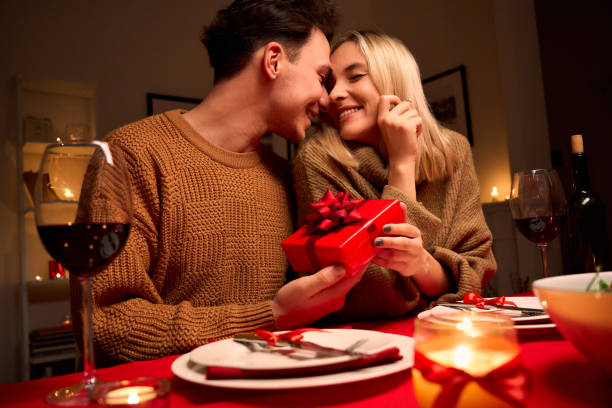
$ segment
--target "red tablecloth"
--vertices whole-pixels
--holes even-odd
[[[98,370],[100,380],[113,380],[143,376],[152,376],[171,379],[171,408],[200,406],[209,407],[368,407],[417,407],[413,391],[410,370],[380,378],[357,383],[297,390],[273,391],[261,391],[216,389],[186,382],[174,376],[170,369],[171,363],[179,356],[171,356],[157,360],[131,363]],[[527,407],[610,407],[612,398],[612,378],[587,360],[568,342],[556,336],[540,337],[536,338],[523,338],[521,345],[524,364],[533,377],[533,385]],[[0,385],[0,407],[45,407],[44,398],[49,391],[81,381],[79,373],[25,382]],[[392,321],[355,323],[342,328],[367,329],[412,336],[414,322],[412,317]]]

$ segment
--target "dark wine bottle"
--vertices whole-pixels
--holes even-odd
[[[569,212],[570,266],[570,273],[593,272],[597,270],[610,270],[610,255],[605,207],[598,195],[590,189],[587,167],[587,160],[584,151],[582,135],[572,135],[571,139],[573,176],[573,192],[569,208]]]

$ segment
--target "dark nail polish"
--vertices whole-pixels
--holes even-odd
[[[383,232],[387,233],[391,231],[391,226],[387,225],[383,227]]]
[[[375,246],[379,247],[382,246],[383,246],[383,241],[379,239],[375,240]]]

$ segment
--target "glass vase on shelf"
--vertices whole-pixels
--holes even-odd
[[[129,234],[132,211],[131,193],[126,165],[120,150],[104,142],[92,141],[49,145],[44,152],[34,190],[34,209],[38,233],[47,252],[66,269],[71,273],[71,279],[77,280],[80,288],[81,308],[80,319],[74,319],[75,329],[82,328],[82,347],[84,371],[81,383],[51,392],[47,396],[46,401],[52,405],[72,406],[89,404],[89,394],[97,382],[93,351],[91,282],[94,276],[106,267],[122,250]]]
[[[569,213],[570,273],[578,273],[610,270],[611,266],[606,213],[604,204],[600,198],[590,187],[587,166],[587,159],[584,151],[583,136],[578,134],[571,136],[573,178],[573,192],[570,200]]]
[[[546,246],[559,234],[566,212],[566,202],[562,184],[556,170],[537,169],[514,173],[511,190],[510,205],[512,216],[519,231],[529,240],[535,243],[540,251],[543,277],[548,277],[548,270],[546,252]]]

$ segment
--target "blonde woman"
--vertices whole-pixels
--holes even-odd
[[[349,33],[333,48],[331,57],[332,73],[328,81],[330,103],[321,117],[321,124],[300,147],[293,168],[298,204],[299,222],[303,222],[308,202],[318,200],[326,190],[350,192],[351,197],[366,199],[398,199],[405,205],[406,223],[385,225],[382,236],[375,239],[375,244],[384,250],[372,261],[361,282],[352,289],[340,314],[347,318],[374,318],[398,316],[425,307],[433,300],[455,301],[468,292],[478,292],[497,270],[491,249],[492,237],[484,219],[479,197],[479,189],[468,141],[465,137],[441,126],[430,113],[423,91],[418,67],[412,55],[400,41],[384,34],[362,31]]]

